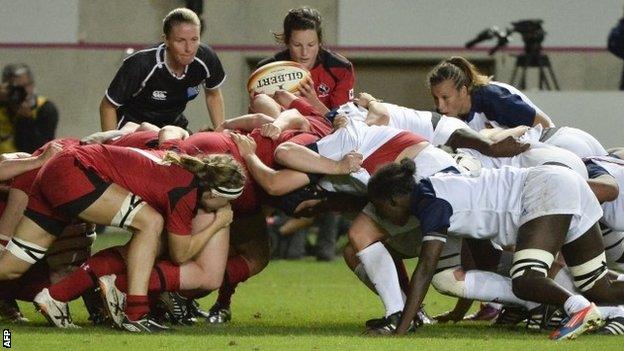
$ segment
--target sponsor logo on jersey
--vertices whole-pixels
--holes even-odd
[[[330,89],[325,83],[321,83],[317,88],[319,97],[325,97],[329,95]]]
[[[158,100],[166,100],[166,91],[153,91],[152,96],[153,99]]]
[[[187,99],[190,100],[194,99],[199,93],[200,89],[199,90],[199,84],[198,86],[192,87],[187,88]]]

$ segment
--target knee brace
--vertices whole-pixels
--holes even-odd
[[[438,292],[442,294],[461,298],[465,296],[465,282],[456,280],[454,273],[457,267],[453,267],[442,271],[434,275],[431,282],[434,287]]]
[[[15,256],[20,259],[30,264],[34,264],[41,260],[44,256],[47,250],[47,249],[21,239],[12,238],[7,245],[6,250],[10,252]]]
[[[110,225],[122,228],[127,229],[132,222],[135,216],[146,203],[138,196],[133,194],[129,193],[122,203],[122,204],[118,211],[113,218]]]
[[[550,252],[539,249],[523,249],[514,253],[512,266],[510,271],[510,275],[512,279],[522,276],[527,272],[530,271],[536,272],[545,277],[554,260],[554,256]]]
[[[569,266],[570,271],[574,279],[575,286],[582,292],[590,290],[598,280],[605,276],[608,272],[606,264],[606,257],[604,251],[601,254],[590,260],[582,264],[575,266]]]

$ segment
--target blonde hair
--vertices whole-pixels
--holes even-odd
[[[447,80],[453,81],[456,89],[460,89],[463,85],[467,87],[468,92],[472,92],[473,89],[477,87],[489,84],[492,78],[480,73],[476,67],[465,58],[458,56],[454,56],[442,61],[431,70],[427,76],[427,84],[429,89]]]
[[[231,155],[221,154],[199,155],[196,157],[182,154],[178,154],[172,151],[168,151],[163,160],[179,166],[194,174],[198,178],[200,187],[204,190],[220,188],[239,188],[243,187],[246,179],[242,166]]]

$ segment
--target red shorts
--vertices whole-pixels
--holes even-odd
[[[384,165],[394,162],[401,152],[408,147],[416,145],[426,140],[420,136],[413,133],[404,131],[398,134],[381,146],[363,161],[362,168],[366,169],[370,174],[374,174],[376,170]]]
[[[11,183],[11,188],[20,190],[29,195],[31,190],[32,185],[34,182],[40,168],[38,168],[26,172],[21,174],[14,177]]]
[[[39,172],[31,189],[31,193],[25,215],[53,235],[58,236],[67,224],[80,213],[98,199],[110,184],[101,179],[98,175],[82,166],[71,154],[61,153],[53,158],[44,165]]]

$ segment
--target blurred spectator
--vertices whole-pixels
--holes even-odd
[[[55,133],[58,122],[58,113],[54,104],[45,97],[35,93],[35,84],[31,70],[25,63],[6,65],[2,72],[2,83],[0,87],[0,153],[20,151],[31,153],[55,137]]]
[[[618,22],[615,27],[613,27],[608,37],[608,50],[619,58],[624,59],[624,18],[621,18]],[[624,69],[623,71],[619,89],[624,91]]]

